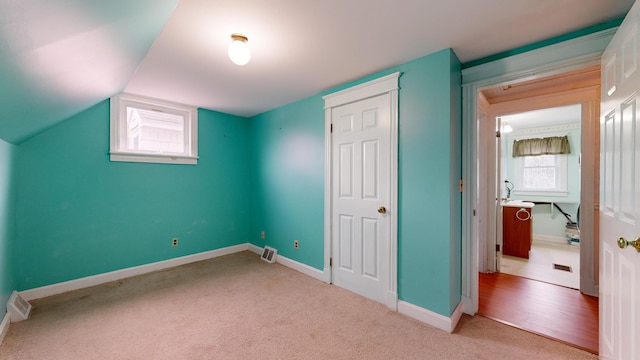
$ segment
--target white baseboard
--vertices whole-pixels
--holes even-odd
[[[29,301],[83,288],[94,286],[130,277],[200,261],[248,250],[258,254],[262,254],[262,248],[252,244],[247,243],[167,260],[119,270],[31,289],[19,292],[25,300]],[[404,301],[399,301],[396,293],[388,293],[387,306],[392,309],[430,325],[448,332],[453,332],[463,312],[463,303],[461,302],[454,311],[450,318],[433,312]],[[330,282],[326,275],[331,273],[328,269],[320,270],[277,254],[277,262],[287,267],[323,282]],[[10,316],[6,312],[0,327],[0,344],[8,330],[10,322]]]
[[[302,273],[306,275],[321,281],[325,282],[325,276],[323,271],[285,257],[278,253],[277,256],[276,262],[282,264],[282,265]],[[261,254],[263,249],[253,244],[249,244],[249,250],[257,254]]]
[[[474,302],[472,298],[468,296],[462,296],[462,312],[467,314],[473,316],[477,313],[477,306],[473,304],[475,303]]]
[[[329,268],[324,268],[323,272],[322,281],[323,281],[328,284],[331,284],[332,279],[331,278],[331,269]]]
[[[257,246],[249,243],[248,246],[249,246],[248,250],[257,254],[260,255],[262,254],[263,248]]]
[[[9,329],[10,323],[10,316],[9,314],[5,312],[5,314],[1,323],[0,324],[0,344],[2,344],[3,340]]]
[[[461,303],[458,305],[450,317],[447,317],[412,304],[404,301],[398,301],[398,312],[437,328],[452,333],[455,329],[462,315],[463,304]]]
[[[455,331],[455,329],[462,316],[464,313],[464,305],[461,301],[460,303],[456,308],[452,314],[451,317],[451,332]]]
[[[386,304],[388,308],[392,310],[397,312],[398,310],[398,297],[397,293],[392,292],[388,290],[386,297]]]
[[[567,244],[567,239],[566,237],[554,236],[537,234],[533,234],[533,241],[536,242],[540,241],[547,242],[565,244]]]
[[[19,292],[21,296],[28,301],[79,289],[98,285],[134,276],[174,267],[239,252],[244,251],[249,249],[249,244],[247,243],[185,256],[162,261],[133,267],[100,274],[36,288]]]

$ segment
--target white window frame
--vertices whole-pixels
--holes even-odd
[[[556,162],[555,166],[556,170],[556,189],[540,190],[529,188],[525,188],[523,184],[524,163],[525,157],[518,157],[514,159],[515,171],[515,184],[513,194],[516,195],[526,195],[549,196],[564,197],[568,196],[567,186],[568,188],[567,163],[567,155],[552,155],[556,157]]]
[[[198,158],[198,146],[197,142],[198,126],[198,115],[197,108],[177,103],[135,95],[122,93],[114,96],[110,100],[110,160],[121,162],[135,162],[177,164],[197,164]],[[159,111],[183,116],[184,120],[185,149],[184,153],[155,152],[140,150],[131,150],[126,148],[128,138],[127,123],[127,107],[134,107],[140,109]]]

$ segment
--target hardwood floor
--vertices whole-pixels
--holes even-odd
[[[576,290],[543,282],[501,273],[487,274],[479,273],[479,309],[478,314],[546,337],[551,338],[596,354],[598,353],[598,298],[585,295]]]

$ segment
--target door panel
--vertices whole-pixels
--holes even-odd
[[[363,248],[363,252],[362,256],[363,262],[362,274],[372,279],[378,279],[378,248],[379,246],[378,241],[379,237],[378,230],[378,219],[364,218],[362,219],[363,229],[362,234]]]
[[[339,197],[343,199],[348,199],[353,198],[353,144],[351,143],[340,144],[339,155],[339,169],[338,173],[339,179]]]
[[[390,171],[390,108],[388,95],[382,95],[337,107],[332,110],[332,120],[338,130],[332,134],[334,165],[338,167],[333,172],[333,188],[337,190],[332,199],[334,223],[333,236],[333,261],[337,265],[332,273],[332,283],[384,304],[389,271],[389,215],[377,211],[381,206],[389,207],[390,185],[388,175]]]
[[[601,263],[600,272],[600,355],[603,359],[639,359],[640,348],[636,345],[640,320],[638,305],[640,301],[640,287],[637,283],[640,278],[640,253],[630,246],[618,242],[619,237],[631,241],[640,237],[640,195],[636,185],[640,175],[640,122],[638,118],[637,97],[640,92],[640,76],[637,70],[637,53],[639,45],[637,32],[640,15],[640,6],[637,2],[632,8],[604,53],[602,59],[602,77],[601,166],[601,203],[603,208],[600,214]]]
[[[336,258],[340,261],[338,263],[340,268],[347,271],[353,271],[353,258],[352,253],[354,232],[353,234],[353,216],[344,215],[340,215],[338,244],[339,242],[339,256]]]
[[[363,171],[363,183],[362,190],[364,199],[374,200],[378,200],[379,189],[378,188],[379,184],[378,183],[379,176],[378,171],[379,156],[378,147],[378,140],[372,140],[363,142],[363,159],[362,163]]]

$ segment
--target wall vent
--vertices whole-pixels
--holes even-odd
[[[572,272],[572,270],[570,266],[566,265],[556,264],[554,262],[553,267],[554,269],[563,271]]]
[[[277,251],[277,250],[268,246],[265,246],[261,256],[261,259],[265,261],[270,263],[274,263],[276,261]]]
[[[20,296],[17,291],[13,291],[7,303],[7,312],[9,313],[12,324],[13,323],[25,320],[28,318],[32,307],[32,305]]]

